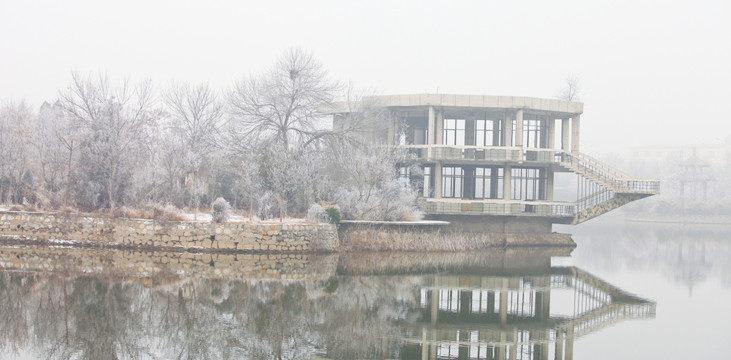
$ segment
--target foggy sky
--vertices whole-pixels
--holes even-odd
[[[0,8],[0,101],[25,99],[33,108],[56,97],[58,90],[67,86],[71,71],[108,73],[112,78],[128,77],[133,80],[149,77],[160,87],[172,80],[207,81],[217,89],[227,89],[241,76],[266,70],[285,49],[294,45],[312,51],[334,78],[382,94],[419,93],[447,93],[555,97],[570,72],[581,78],[581,100],[585,103],[581,141],[582,149],[589,153],[622,152],[629,145],[720,143],[731,134],[731,120],[724,107],[731,98],[731,21],[731,1],[589,1],[523,2],[470,1],[452,2],[426,1],[270,1],[248,2],[224,1],[0,1]]]

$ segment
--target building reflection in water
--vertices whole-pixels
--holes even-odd
[[[17,352],[45,358],[139,358],[152,357],[201,358],[380,359],[572,359],[575,339],[625,319],[654,318],[655,303],[631,295],[575,267],[551,267],[551,256],[567,256],[571,249],[547,249],[494,250],[486,253],[441,254],[274,255],[141,252],[74,249],[0,247],[0,353]]]
[[[402,358],[444,359],[573,359],[573,343],[576,338],[590,333],[624,319],[643,318],[654,318],[656,304],[628,294],[582,270],[572,267],[550,267],[542,274],[535,273],[506,275],[466,276],[434,275],[420,290],[421,321],[409,325]],[[560,301],[556,310],[552,308],[552,298]]]

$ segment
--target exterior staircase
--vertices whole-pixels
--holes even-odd
[[[580,193],[577,202],[577,210],[572,223],[576,224],[584,222],[633,201],[653,195],[659,194],[660,186],[660,180],[636,179],[598,160],[580,152],[562,153],[558,165],[563,169],[577,174],[580,179]],[[581,186],[582,180],[584,186]]]

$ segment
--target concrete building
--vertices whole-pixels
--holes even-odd
[[[374,142],[405,147],[415,154],[424,171],[416,180],[407,168],[400,169],[400,175],[419,185],[423,198],[421,208],[430,219],[445,220],[459,224],[460,229],[506,233],[551,231],[552,223],[575,224],[583,222],[629,202],[658,193],[659,181],[636,179],[580,152],[580,132],[583,103],[530,97],[429,94],[366,97],[359,102],[338,103],[329,111],[333,116],[333,127],[346,127],[362,119],[363,110],[378,116],[369,123],[370,132],[365,136]],[[560,171],[579,175],[577,198],[573,201],[554,201],[554,175]]]

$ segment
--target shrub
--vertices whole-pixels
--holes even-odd
[[[341,216],[338,208],[336,207],[330,207],[325,210],[325,211],[329,219],[330,224],[331,223],[339,223],[341,220]]]
[[[307,212],[306,218],[308,221],[322,223],[329,222],[329,216],[323,207],[319,204],[316,203],[311,205]]]
[[[212,221],[218,223],[222,223],[227,222],[231,215],[231,206],[223,197],[219,197],[213,202],[211,211],[212,217]]]

